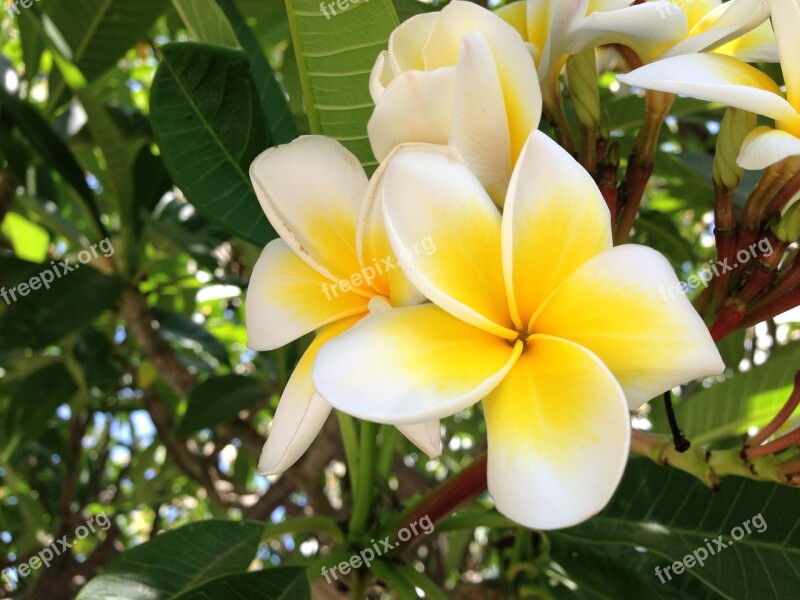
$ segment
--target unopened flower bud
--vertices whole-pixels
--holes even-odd
[[[800,238],[800,194],[798,194],[783,212],[778,223],[774,229],[776,237],[780,240],[787,243],[792,243],[796,241]]]
[[[566,65],[568,82],[568,86],[576,114],[581,125],[588,129],[596,129],[601,117],[601,113],[597,77],[595,52],[594,48],[590,47],[569,58]]]
[[[729,108],[725,112],[718,135],[713,167],[713,180],[715,185],[731,189],[737,189],[745,170],[738,166],[736,160],[740,152],[742,144],[745,138],[756,126],[756,114],[739,109]]]

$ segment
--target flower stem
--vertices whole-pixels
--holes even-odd
[[[784,406],[774,418],[756,435],[747,441],[745,447],[748,448],[754,448],[759,446],[765,441],[786,422],[800,402],[800,371],[798,371],[795,377],[794,384],[794,391]]]
[[[404,511],[392,525],[392,529],[382,531],[383,535],[395,536],[397,531],[427,516],[434,525],[440,522],[449,516],[461,506],[487,490],[487,457],[485,453],[476,458],[474,462],[440,485],[429,493],[417,503]]]
[[[543,111],[546,117],[554,129],[554,133],[559,144],[570,154],[575,155],[576,150],[563,102],[563,97],[559,94],[556,100],[551,104],[547,104],[543,107]]]
[[[353,502],[353,508],[350,519],[349,528],[351,538],[358,539],[366,533],[369,516],[371,511],[375,488],[374,482],[376,463],[376,454],[375,450],[378,425],[368,421],[361,421],[358,464],[356,476],[357,480]]]
[[[636,140],[629,160],[621,190],[622,211],[615,235],[615,245],[625,243],[629,237],[649,180],[654,168],[653,162],[658,145],[658,140],[661,128],[674,101],[674,95],[661,92],[650,91],[646,92],[646,107],[645,118]]]
[[[723,264],[734,263],[736,248],[736,226],[733,205],[734,190],[718,183],[715,187],[715,235],[718,261]],[[718,311],[728,294],[730,286],[732,271],[724,271],[712,283],[711,311]]]

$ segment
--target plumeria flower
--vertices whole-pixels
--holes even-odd
[[[370,89],[376,108],[367,126],[372,148],[378,161],[383,162],[393,149],[405,142],[423,142],[446,145],[456,148],[496,202],[502,203],[513,167],[529,134],[538,127],[541,114],[541,97],[532,56],[516,31],[493,13],[474,4],[455,0],[440,12],[418,15],[404,22],[391,34],[388,50],[380,54],[371,75]]]
[[[747,61],[776,61],[775,39],[767,22],[769,15],[769,0],[732,0],[724,3],[720,0],[651,0],[639,7],[655,8],[659,13],[660,18],[650,24],[652,28],[661,30],[659,35],[642,35],[646,25],[636,22],[643,18],[644,14],[621,26],[615,23],[614,13],[599,13],[591,15],[584,27],[587,33],[592,31],[615,36],[623,33],[628,38],[620,42],[634,50],[644,64],[667,57],[707,51],[714,51],[737,57]],[[637,7],[631,7],[630,13]]]
[[[776,128],[758,127],[746,137],[737,161],[740,166],[747,169],[760,170],[791,156],[800,156],[800,0],[771,0],[772,23],[777,41],[782,69],[786,83],[786,97],[782,93],[777,83],[759,70],[740,60],[719,54],[701,54],[673,57],[640,68],[617,78],[625,83],[647,89],[686,95],[757,113],[776,120]]]
[[[679,284],[667,260],[651,248],[633,245],[613,247],[609,211],[593,179],[568,153],[541,132],[533,132],[513,173],[502,216],[479,182],[454,151],[441,147],[401,149],[387,163],[382,190],[385,224],[393,249],[429,234],[437,242],[436,254],[411,257],[403,263],[407,276],[432,303],[374,314],[321,348],[312,372],[316,386],[335,407],[363,418],[386,423],[411,423],[451,416],[483,399],[488,435],[488,486],[499,511],[521,524],[542,529],[565,527],[593,516],[608,502],[623,472],[629,448],[630,409],[692,378],[720,373],[725,368],[705,326],[684,295],[667,301],[659,291]]]
[[[286,386],[276,411],[271,431],[259,462],[259,472],[269,475],[284,472],[303,454],[320,431],[331,411],[331,406],[315,389],[311,376],[312,365],[321,345],[346,330],[370,312],[390,311],[392,306],[418,303],[424,299],[409,283],[396,263],[381,223],[368,201],[373,195],[368,189],[368,180],[357,158],[336,141],[320,136],[303,136],[287,145],[267,150],[252,163],[250,174],[259,200],[270,222],[281,237],[267,244],[254,267],[246,300],[246,324],[249,346],[256,350],[274,350],[318,329],[318,334],[299,361]],[[442,452],[438,420],[400,426],[401,432],[431,457]]]
[[[634,0],[524,0],[510,4],[498,10],[498,14],[516,28],[536,49],[538,73],[546,106],[559,96],[558,77],[568,57],[588,48],[604,44],[621,44],[634,50],[644,64],[660,57],[716,49],[749,60],[775,60],[774,40],[769,26],[765,24],[768,14],[767,0],[733,0],[725,4],[718,0],[660,0],[631,6]]]
[[[619,43],[631,45],[633,39],[646,40],[651,43],[668,44],[683,21],[678,13],[665,13],[655,4],[630,6],[634,0],[522,0],[508,4],[497,11],[498,15],[515,27],[525,41],[532,45],[545,105],[551,105],[560,95],[558,78],[568,58],[584,49],[602,44]],[[665,18],[669,20],[667,24],[660,22]]]

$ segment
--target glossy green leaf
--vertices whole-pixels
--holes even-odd
[[[227,229],[258,245],[264,245],[274,236],[255,195],[248,174],[249,165],[256,156],[268,147],[266,127],[246,56],[243,52],[222,47],[192,43],[168,44],[162,49],[163,57],[155,77],[151,94],[151,116],[154,130],[165,164],[175,183],[204,214]]]
[[[118,215],[121,223],[121,236],[123,242],[127,269],[131,272],[135,266],[136,252],[135,227],[134,186],[131,149],[105,107],[89,88],[82,88],[76,93],[86,112],[88,120],[88,127],[96,144],[103,155],[106,167],[104,181],[106,196],[111,200],[110,204]]]
[[[195,41],[234,48],[239,46],[236,36],[224,14],[214,0],[172,0],[173,5],[183,21],[192,37]]]
[[[778,412],[788,399],[791,393],[795,374],[800,368],[797,356],[788,355],[776,358],[743,373],[737,372],[732,378],[704,389],[676,405],[675,413],[682,430],[692,442],[699,444],[707,443],[727,437],[746,433],[751,426],[763,426]],[[664,411],[656,403],[657,409],[652,411],[651,418],[655,432],[668,434],[670,430]]]
[[[78,596],[78,600],[108,600],[112,598],[123,598],[127,600],[161,600],[174,597],[214,578],[246,570],[254,558],[263,532],[263,525],[251,522],[217,521],[212,520],[188,524],[178,529],[164,533],[139,546],[130,549],[114,560],[108,573],[95,578],[86,585]]]
[[[374,107],[368,88],[370,72],[380,51],[387,48],[389,35],[399,22],[391,0],[373,0],[369,2],[346,2],[347,9],[342,11],[334,4],[326,8],[327,16],[323,13],[318,0],[286,0],[289,19],[308,114],[312,132],[337,139],[356,155],[367,169],[377,166],[368,139],[366,127]]]
[[[133,44],[143,38],[159,16],[164,12],[168,5],[168,0],[140,0],[133,2],[126,0],[71,0],[48,3],[46,14],[71,51],[71,56],[67,56],[81,71],[88,81],[92,81],[111,67],[123,56]],[[51,99],[59,94],[54,89],[51,93]]]
[[[239,43],[247,54],[263,112],[269,128],[271,141],[275,145],[288,143],[298,136],[297,128],[285,94],[272,69],[257,38],[242,16],[233,0],[215,0],[224,13],[234,30]]]
[[[102,232],[99,213],[94,197],[86,182],[83,170],[64,141],[56,135],[52,128],[36,109],[30,105],[9,94],[0,85],[0,114],[4,115],[25,137],[33,150],[40,154],[47,164],[54,168],[77,193],[81,199],[85,210],[95,226],[95,233]]]
[[[278,567],[259,571],[225,576],[214,579],[175,597],[175,600],[311,600],[311,592],[307,576],[304,569],[299,567]]]
[[[178,435],[187,435],[195,431],[234,419],[239,412],[254,405],[265,397],[265,387],[263,383],[254,378],[237,375],[229,375],[209,379],[196,387],[191,394],[186,411],[178,429]]]
[[[7,283],[4,291],[11,305],[0,316],[0,351],[22,348],[40,349],[61,339],[88,324],[105,311],[114,306],[124,286],[119,278],[104,275],[94,269],[75,260],[69,260],[67,265],[62,266],[62,261],[53,261],[45,264],[27,263],[23,271],[18,271],[17,278]],[[9,259],[0,256],[0,269],[5,270]],[[52,282],[45,286],[43,278],[52,278]]]
[[[725,480],[720,491],[711,491],[692,476],[677,470],[658,466],[645,459],[638,458],[630,461],[622,482],[610,504],[597,516],[578,526],[560,531],[559,535],[603,549],[611,543],[643,548],[662,560],[656,562],[662,569],[693,554],[696,549],[705,549],[707,555],[702,566],[697,563],[680,573],[670,572],[670,579],[662,574],[663,584],[681,589],[683,598],[793,598],[800,571],[800,523],[797,516],[798,490],[786,487],[731,477]],[[654,569],[649,575],[657,585],[662,585]],[[715,542],[718,538],[725,547],[720,548]]]

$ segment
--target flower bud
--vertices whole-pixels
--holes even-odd
[[[596,129],[601,118],[601,112],[597,79],[595,49],[591,47],[583,50],[569,58],[566,65],[568,82],[568,86],[576,114],[581,125],[590,130]]]
[[[777,238],[782,241],[788,243],[792,243],[796,241],[800,238],[800,193],[790,203],[783,213],[774,231]]]
[[[740,152],[744,139],[756,127],[756,114],[739,109],[729,108],[725,112],[717,139],[716,151],[713,164],[713,180],[715,185],[731,189],[737,188],[745,170],[738,166],[736,160]]]

